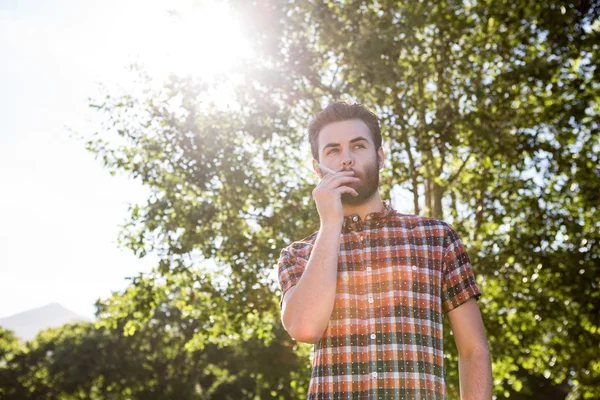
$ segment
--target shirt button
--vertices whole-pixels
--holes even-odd
[[[369,296],[368,298],[368,302],[371,303],[373,303],[374,300],[372,296]]]
[[[372,377],[375,378],[377,377],[377,372],[372,372]]]
[[[355,216],[351,219],[355,222],[358,221],[358,216]]]
[[[416,270],[417,268],[414,264],[412,267],[412,270]]]
[[[366,269],[367,273],[371,273],[372,268],[371,267],[367,267]]]
[[[374,334],[372,334],[370,335],[371,339],[376,339],[376,335]]]

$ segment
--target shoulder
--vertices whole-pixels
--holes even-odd
[[[446,221],[434,218],[411,214],[403,214],[396,211],[386,222],[386,228],[401,234],[403,232],[422,239],[432,240],[444,247],[461,240],[453,225]]]
[[[309,257],[317,237],[319,231],[317,231],[312,234],[300,240],[295,241],[285,247],[281,251],[281,258],[289,256],[308,259]]]
[[[388,221],[395,226],[411,229],[418,228],[436,228],[446,232],[453,229],[452,225],[445,221],[439,219],[412,214],[404,214],[395,210],[388,220]]]

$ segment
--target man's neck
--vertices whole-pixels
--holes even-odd
[[[367,215],[371,213],[384,211],[384,205],[380,197],[379,192],[376,192],[372,198],[364,204],[358,205],[349,205],[345,204],[343,205],[344,213],[344,217],[354,214],[358,214],[363,221]]]

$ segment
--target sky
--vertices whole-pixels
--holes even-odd
[[[124,175],[112,176],[71,133],[76,132],[88,136],[100,129],[99,114],[88,106],[88,98],[98,96],[100,83],[110,88],[126,88],[129,78],[126,66],[140,60],[155,74],[193,70],[209,75],[230,62],[223,48],[199,39],[194,41],[198,53],[185,50],[190,45],[179,39],[184,35],[207,37],[207,33],[227,29],[227,33],[222,35],[224,44],[237,42],[226,11],[215,6],[200,12],[193,2],[114,1],[88,2],[69,0],[0,0],[0,177],[2,184],[0,199],[0,318],[55,302],[83,316],[93,318],[95,301],[127,287],[126,277],[149,271],[158,259],[152,255],[139,259],[128,250],[118,248],[117,239],[120,227],[128,218],[128,204],[144,204],[150,190]],[[167,6],[185,11],[188,18],[176,23],[168,18]],[[208,66],[198,57],[199,53],[211,55],[214,62]]]

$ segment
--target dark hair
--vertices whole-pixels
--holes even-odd
[[[309,132],[309,141],[312,153],[314,159],[319,160],[318,139],[320,131],[327,125],[331,123],[347,120],[358,119],[362,120],[369,128],[371,132],[376,151],[381,147],[382,141],[380,128],[377,116],[363,105],[359,103],[352,103],[344,101],[330,103],[327,107],[317,114],[309,124],[308,128]]]

